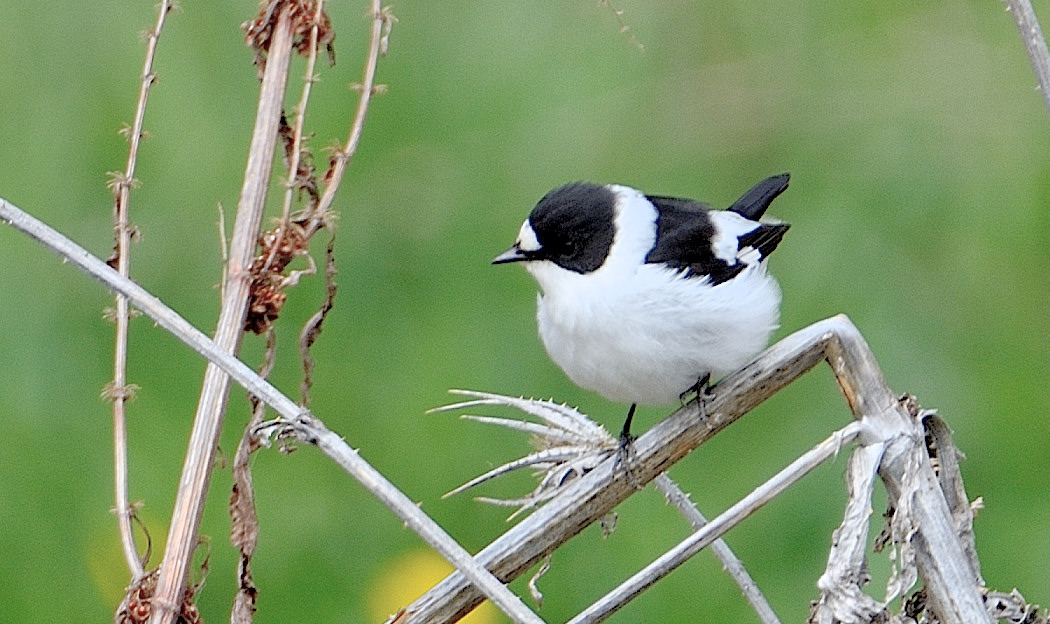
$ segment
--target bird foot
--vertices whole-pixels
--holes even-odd
[[[697,379],[696,383],[690,387],[680,395],[680,400],[683,408],[690,402],[694,400],[700,409],[702,414],[704,414],[704,402],[710,395],[710,391],[712,387],[709,383],[711,374],[707,373]]]

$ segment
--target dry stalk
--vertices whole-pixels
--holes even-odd
[[[334,301],[337,290],[337,285],[334,278],[337,273],[333,254],[334,236],[329,242],[326,250],[324,275],[325,273],[326,295],[319,310],[312,315],[304,325],[300,333],[299,342],[300,359],[303,370],[303,376],[300,385],[300,402],[305,407],[310,406],[310,392],[313,382],[314,361],[310,353],[310,349],[320,333],[324,321],[334,305]]]
[[[287,5],[282,4],[278,10],[266,61],[249,155],[230,246],[221,311],[215,334],[215,343],[226,353],[234,354],[238,351],[246,318],[251,281],[249,271],[253,259],[269,184],[293,41],[292,26]],[[197,537],[218,439],[224,418],[230,383],[229,375],[215,364],[208,364],[181,477],[158,581],[151,624],[171,624],[176,617]]]
[[[249,395],[252,411],[252,416],[235,452],[232,468],[233,483],[229,505],[231,520],[230,541],[240,554],[237,573],[238,589],[231,612],[231,624],[251,624],[256,609],[257,590],[251,570],[251,561],[258,542],[259,526],[255,504],[253,483],[249,460],[252,453],[260,447],[257,440],[250,432],[264,420],[266,404],[253,395]],[[263,364],[259,372],[260,377],[267,379],[276,362],[276,331],[271,327],[266,333],[266,345]]]
[[[861,434],[862,425],[854,422],[836,433],[797,459],[775,476],[746,496],[710,522],[702,526],[687,538],[572,619],[568,624],[593,624],[603,621],[701,550],[712,543],[825,461],[838,454],[842,447]]]
[[[287,171],[280,216],[275,226],[258,237],[262,248],[250,266],[251,283],[245,329],[268,336],[266,356],[270,367],[275,357],[274,324],[287,298],[286,289],[296,285],[301,276],[316,273],[316,264],[309,252],[309,241],[320,227],[331,227],[335,213],[318,211],[319,195],[312,154],[305,145],[304,127],[312,86],[318,79],[315,68],[320,46],[327,45],[330,61],[334,63],[333,31],[322,0],[291,2],[295,50],[307,57],[301,95],[288,124],[288,116],[281,114],[278,132]],[[231,540],[242,554],[238,568],[239,590],[234,602],[231,622],[245,624],[252,622],[258,592],[253,582],[250,563],[257,544],[258,528],[248,455],[259,448],[260,442],[253,432],[265,415],[265,404],[250,394],[254,414],[246,427],[234,461],[234,481],[229,508],[232,520]],[[309,349],[320,333],[323,322],[333,305],[336,291],[333,231],[326,250],[324,269],[327,295],[319,310],[306,323],[299,340],[300,355],[304,373],[301,385],[301,406],[308,407],[313,365]],[[265,46],[273,41],[272,14],[278,3],[266,4],[259,17],[245,24],[246,40],[255,51],[258,62],[269,54]],[[307,259],[308,267],[302,270],[290,270],[289,265],[299,257]],[[374,70],[377,54],[373,45],[373,54],[365,63]],[[305,195],[302,208],[293,214],[293,203]]]
[[[305,122],[306,113],[312,86],[318,79],[315,73],[315,68],[319,44],[322,37],[321,26],[325,25],[324,38],[330,42],[333,35],[325,13],[323,0],[318,0],[312,17],[307,40],[307,58],[302,90],[299,101],[294,110],[294,124],[290,130],[290,137],[286,137],[288,132],[283,115],[281,122],[281,136],[286,140],[285,157],[287,172],[281,214],[274,237],[260,271],[269,271],[275,262],[291,224],[291,216],[296,190],[305,190],[311,193],[311,206],[317,203],[316,181],[313,174],[312,165],[307,165],[305,160],[309,155],[305,154],[303,130]],[[304,250],[303,246],[297,246],[297,250]]]
[[[303,125],[312,85],[316,80],[314,69],[320,44],[327,44],[330,58],[334,60],[331,42],[334,36],[322,3],[295,2],[296,34],[302,37],[294,47],[308,57],[303,89],[295,113],[292,127],[282,115],[279,135],[283,143],[288,174],[282,206],[282,213],[275,228],[260,235],[262,251],[251,267],[253,278],[246,329],[258,333],[264,332],[278,316],[286,300],[285,289],[296,284],[301,276],[316,273],[316,265],[309,253],[309,241],[318,230],[331,227],[336,222],[332,204],[347,164],[357,149],[372,96],[382,90],[374,84],[378,57],[385,52],[391,27],[396,18],[376,0],[371,1],[372,28],[360,97],[353,117],[348,144],[334,151],[324,178],[324,196],[320,194],[311,152],[305,148]],[[263,26],[274,3],[270,3],[261,18],[247,24],[249,44],[257,47],[270,39],[270,30]],[[299,256],[305,258],[309,266],[305,269],[285,272],[290,263]],[[293,213],[292,206],[296,192],[308,194],[301,209]]]
[[[296,189],[306,182],[305,178],[312,177],[310,173],[301,171],[300,167],[304,156],[303,135],[306,113],[312,86],[318,79],[315,73],[315,69],[322,23],[326,26],[325,37],[330,39],[332,35],[324,9],[324,0],[317,0],[315,10],[309,32],[306,66],[301,95],[294,112],[294,124],[287,166],[288,172],[282,206],[281,221],[283,222],[289,219]]]
[[[323,226],[326,215],[330,214],[331,207],[347,166],[358,148],[363,131],[364,123],[372,97],[383,90],[375,82],[375,74],[379,56],[385,54],[391,28],[396,19],[388,8],[383,8],[380,0],[370,0],[370,15],[372,24],[369,48],[361,83],[357,87],[359,94],[359,101],[351,125],[346,143],[332,153],[324,181],[325,185],[324,192],[319,201],[314,216],[306,227],[308,233],[312,233],[316,229]]]
[[[1005,0],[1008,10],[1013,17],[1020,34],[1023,44],[1037,79],[1038,87],[1043,97],[1046,108],[1050,113],[1050,53],[1033,8],[1029,0]]]
[[[740,560],[722,538],[714,540],[711,546],[713,552],[731,578],[735,581],[762,624],[780,624],[780,620]],[[664,494],[669,503],[675,506],[691,524],[696,531],[710,523],[690,499],[688,494],[682,490],[665,472],[652,481],[656,488]]]
[[[393,484],[366,461],[338,435],[326,429],[321,421],[283,394],[249,367],[188,322],[139,285],[124,277],[79,245],[0,197],[0,220],[37,241],[66,262],[91,276],[113,291],[125,295],[129,302],[182,342],[230,376],[252,394],[258,397],[282,417],[266,429],[255,433],[302,433],[300,439],[313,444],[335,460],[370,493],[390,508],[398,518],[459,569],[489,598],[515,621],[537,624],[541,621],[511,592]]]
[[[483,406],[504,406],[516,409],[533,418],[528,420],[463,414],[461,418],[487,424],[497,425],[529,434],[530,444],[537,450],[525,456],[494,468],[447,493],[447,497],[520,469],[533,469],[540,483],[530,494],[514,499],[478,497],[476,501],[517,508],[508,521],[535,508],[558,495],[567,484],[590,471],[617,451],[619,443],[606,429],[572,407],[545,400],[517,398],[482,392],[451,390],[452,394],[471,397],[466,401],[433,409],[427,413],[456,411]],[[721,538],[712,542],[712,550],[727,572],[735,581],[763,624],[779,624],[779,620],[741,562]],[[708,522],[685,493],[667,474],[663,472],[652,483],[690,523],[695,531],[704,527]],[[542,595],[537,586],[538,580],[550,566],[549,555],[527,585],[537,604],[541,604]]]
[[[306,44],[307,65],[301,97],[295,110],[294,125],[289,138],[285,115],[280,116],[278,134],[285,146],[285,163],[288,171],[280,218],[275,229],[262,235],[263,250],[252,262],[246,328],[266,335],[266,347],[260,376],[266,378],[276,362],[276,332],[273,324],[285,299],[284,288],[298,279],[299,272],[285,278],[283,271],[295,257],[307,254],[307,239],[301,235],[301,227],[291,221],[291,208],[297,189],[309,191],[312,204],[317,200],[316,183],[311,163],[305,162],[303,128],[311,87],[316,80],[314,70],[319,43],[323,39],[330,45],[333,35],[322,0],[318,0],[309,19],[296,18],[293,31],[297,32],[307,27],[309,35],[295,47],[301,51]],[[233,481],[228,509],[231,517],[230,541],[240,554],[237,570],[238,590],[233,602],[230,621],[234,624],[249,624],[253,621],[258,593],[252,574],[251,563],[258,541],[259,529],[249,456],[261,446],[251,432],[265,417],[266,404],[249,393],[252,414],[236,450],[232,470]],[[255,49],[259,63],[270,54],[260,42],[261,37],[273,37],[273,25],[269,11],[275,7],[271,4],[261,17],[245,25],[249,45]],[[296,11],[305,12],[309,5],[301,4]],[[277,40],[269,38],[267,44]]]
[[[626,22],[623,17],[624,11],[612,5],[609,0],[598,0],[598,5],[605,8],[611,12],[618,22],[620,33],[626,36],[631,43],[641,52],[645,51],[644,45],[637,39]]]
[[[113,402],[114,462],[115,510],[125,560],[134,582],[144,574],[144,563],[135,546],[133,526],[134,507],[129,503],[126,421],[126,404],[134,395],[137,386],[127,383],[127,343],[130,314],[126,298],[117,294],[113,318],[115,325],[114,378],[102,394]],[[143,136],[144,117],[150,89],[155,79],[153,64],[159,39],[168,13],[171,9],[170,3],[166,0],[160,3],[156,25],[148,32],[146,54],[141,76],[140,89],[132,125],[121,130],[130,144],[124,172],[112,174],[110,186],[115,196],[114,211],[115,247],[109,262],[123,277],[129,277],[130,261],[130,244],[134,234],[129,217],[129,198],[131,188],[136,185],[135,172],[140,143]]]

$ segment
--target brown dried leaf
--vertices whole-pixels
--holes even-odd
[[[318,13],[318,3],[314,0],[270,0],[262,3],[259,14],[253,19],[243,23],[241,27],[245,32],[245,42],[255,53],[254,60],[255,64],[262,66],[271,41],[273,27],[281,10],[287,7],[291,21],[293,36],[293,45],[300,54],[305,56],[310,53],[311,33],[316,24],[318,31],[317,42],[319,46],[326,46],[330,60],[334,65],[334,52],[332,46],[335,34],[327,13],[322,10]]]
[[[338,272],[336,268],[333,251],[334,243],[334,234],[326,247],[325,266],[326,296],[319,310],[308,320],[300,334],[299,346],[304,375],[301,385],[301,404],[305,407],[309,405],[309,392],[312,385],[312,373],[314,366],[314,361],[310,355],[310,348],[320,334],[324,320],[334,304],[334,300],[337,290],[337,285],[334,279]]]
[[[115,624],[145,624],[150,618],[152,614],[152,600],[155,593],[159,576],[159,570],[155,569],[146,573],[127,588],[124,598],[115,614],[114,619]],[[200,588],[200,584],[186,587],[180,611],[176,619],[176,624],[202,624],[200,613],[194,601],[197,592]]]

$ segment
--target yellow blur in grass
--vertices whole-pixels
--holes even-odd
[[[442,557],[429,549],[420,549],[404,553],[383,566],[368,593],[368,611],[371,621],[383,622],[400,609],[405,607],[453,571],[453,567]],[[490,602],[485,601],[461,621],[467,624],[494,624],[505,620]]]

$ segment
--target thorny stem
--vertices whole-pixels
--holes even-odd
[[[134,511],[129,501],[126,423],[126,405],[133,389],[127,385],[127,340],[130,315],[127,298],[119,293],[116,297],[114,368],[114,377],[108,393],[113,403],[115,508],[126,563],[133,578],[137,579],[144,574],[144,566],[135,546],[132,522]],[[167,15],[171,8],[170,2],[163,0],[160,5],[156,24],[148,34],[146,55],[142,72],[139,96],[132,126],[127,130],[129,150],[125,171],[118,178],[115,185],[116,199],[114,207],[115,233],[115,267],[122,277],[129,277],[131,230],[129,215],[129,197],[134,178],[139,146],[143,133],[144,117],[150,88],[156,78],[152,68],[157,46]]]
[[[780,620],[740,560],[721,537],[712,542],[711,547],[714,554],[725,570],[733,579],[763,624],[780,624]],[[683,490],[665,472],[653,479],[654,486],[663,493],[668,502],[676,507],[691,524],[695,532],[706,526],[709,522]]]
[[[372,29],[368,54],[361,83],[359,87],[360,96],[346,144],[332,154],[332,166],[326,177],[326,182],[324,192],[315,211],[314,217],[306,228],[308,236],[323,225],[323,219],[330,209],[346,168],[358,148],[370,102],[376,91],[375,76],[378,59],[385,46],[385,42],[394,19],[393,14],[381,7],[381,0],[371,0]]]
[[[232,354],[239,350],[247,309],[251,279],[249,271],[254,255],[268,188],[293,41],[292,29],[288,4],[281,4],[267,56],[250,150],[230,247],[222,305],[214,340],[222,350]],[[231,377],[216,365],[208,364],[189,442],[153,603],[152,624],[171,624],[178,613],[193,552],[197,545],[200,520],[210,480],[218,438],[223,424]]]
[[[1006,0],[1008,10],[1014,18],[1022,39],[1023,44],[1034,70],[1045,105],[1050,113],[1050,55],[1038,21],[1031,4],[1029,0]]]

